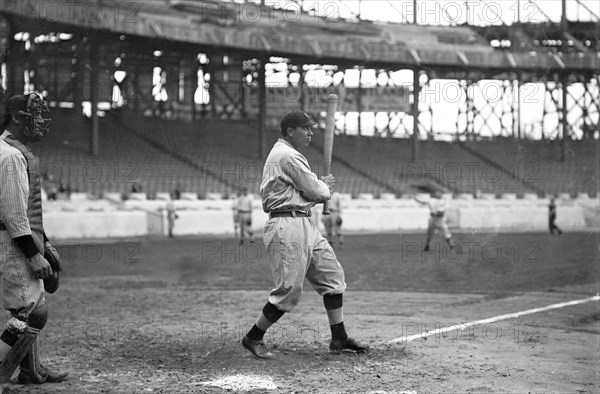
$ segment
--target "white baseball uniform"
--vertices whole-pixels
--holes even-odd
[[[269,296],[269,302],[282,311],[290,312],[299,302],[305,276],[320,296],[344,293],[346,287],[344,271],[332,248],[320,232],[310,215],[311,209],[316,203],[330,199],[330,188],[312,172],[306,158],[286,141],[280,138],[273,147],[266,160],[260,189],[264,211],[270,214],[270,218],[266,223],[264,229],[264,242],[267,248],[270,266],[275,285]]]

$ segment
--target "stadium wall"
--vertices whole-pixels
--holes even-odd
[[[46,231],[51,239],[87,239],[156,236],[165,236],[167,229],[165,209],[167,202],[158,200],[127,200],[118,208],[101,202],[101,208],[94,208],[90,201],[75,209],[66,202],[46,202],[46,206],[55,206],[43,214]],[[475,200],[471,201],[450,200],[447,215],[449,227],[463,231],[512,232],[524,231],[537,232],[548,232],[548,211],[546,199],[532,201]],[[357,232],[401,232],[424,231],[427,227],[429,215],[428,209],[409,199],[375,200],[345,200],[343,229],[346,233]],[[173,202],[179,216],[174,227],[174,236],[209,235],[233,235],[233,218],[230,200],[177,200]],[[560,202],[558,208],[557,225],[566,231],[597,230],[600,226],[600,199],[584,199]],[[254,201],[253,226],[256,233],[260,233],[268,217],[262,210],[259,199]],[[313,208],[313,216],[322,230],[320,206]],[[65,211],[65,207],[69,207],[70,211]]]
[[[147,235],[148,231],[148,214],[141,211],[119,211],[97,212],[92,211],[90,212],[54,212],[44,213],[44,228],[46,233],[50,239],[97,239],[131,237],[137,237]]]

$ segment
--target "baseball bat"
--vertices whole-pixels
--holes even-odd
[[[325,176],[329,175],[332,157],[333,144],[335,124],[335,116],[339,99],[336,94],[330,94],[327,99],[327,109],[325,122],[324,139],[323,151],[324,165],[324,174]],[[328,202],[324,202],[323,213],[325,215],[329,215]]]

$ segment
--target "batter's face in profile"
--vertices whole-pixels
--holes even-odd
[[[296,149],[307,147],[310,143],[313,135],[313,132],[311,126],[301,127],[300,126],[295,128],[288,128],[288,132],[289,140],[290,144]]]

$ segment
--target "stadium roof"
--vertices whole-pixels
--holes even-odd
[[[40,0],[0,0],[0,12],[13,16],[19,27],[42,29],[58,25],[67,32],[73,29],[92,30],[156,40],[157,44],[165,41],[243,53],[252,56],[279,56],[292,58],[296,62],[346,64],[362,64],[376,66],[463,68],[467,70],[482,69],[510,71],[529,70],[533,71],[570,70],[597,72],[600,68],[599,53],[594,51],[563,53],[539,49],[523,52],[494,49],[476,29],[469,26],[428,26],[393,23],[360,22],[320,17],[306,13],[261,6],[255,3],[235,3],[212,0],[87,0],[52,2]]]

